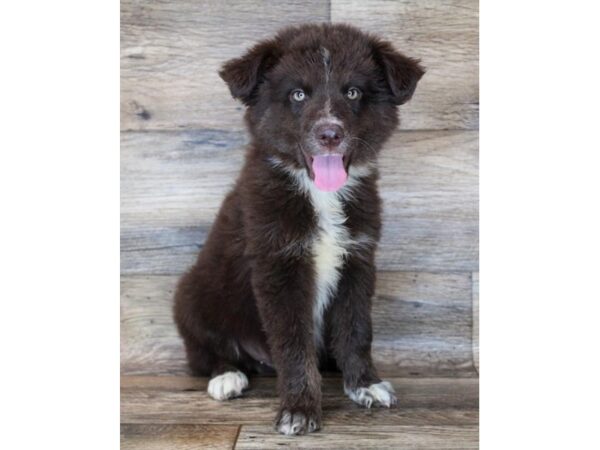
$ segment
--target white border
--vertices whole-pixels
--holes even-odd
[[[0,8],[0,39],[3,61],[0,71],[0,185],[2,201],[0,248],[2,282],[0,324],[3,364],[1,375],[3,421],[0,448],[118,448],[118,112],[119,5],[115,2],[28,2],[4,2]],[[481,363],[482,448],[598,448],[598,337],[599,175],[598,111],[599,107],[598,8],[593,1],[489,1],[482,3],[481,266]]]
[[[598,137],[600,114],[598,45],[600,41],[597,3],[578,1],[486,1],[481,6],[481,275],[480,279],[481,381],[481,435],[483,449],[575,449],[600,448],[597,430],[599,321],[600,317],[599,268],[600,143]]]
[[[2,66],[0,70],[0,187],[2,202],[0,243],[2,288],[0,295],[0,343],[2,350],[1,389],[2,426],[0,448],[116,449],[119,444],[119,15],[119,2],[28,1],[24,2],[3,2],[0,8],[0,45],[2,49]]]

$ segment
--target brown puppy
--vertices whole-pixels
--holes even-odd
[[[379,150],[398,124],[397,107],[410,99],[424,71],[417,61],[398,53],[389,43],[350,26],[323,24],[288,28],[249,50],[244,56],[226,63],[220,73],[234,97],[247,105],[245,118],[252,138],[241,174],[225,201],[194,267],[180,280],[175,299],[175,319],[184,341],[190,366],[195,375],[211,375],[207,392],[218,401],[241,395],[249,383],[245,373],[277,371],[281,404],[276,420],[276,430],[286,434],[300,434],[321,428],[321,395],[319,367],[334,364],[342,371],[345,391],[352,400],[367,407],[374,405],[389,407],[397,403],[392,386],[378,377],[371,360],[372,330],[370,312],[375,283],[374,255],[381,228],[376,161]]]

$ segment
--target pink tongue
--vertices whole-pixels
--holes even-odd
[[[315,174],[315,184],[320,190],[327,191],[336,191],[343,186],[347,179],[347,174],[343,164],[343,159],[342,155],[333,154],[329,155],[323,155],[315,156],[312,163],[312,167]]]

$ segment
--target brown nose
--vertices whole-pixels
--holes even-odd
[[[343,129],[339,126],[335,124],[323,124],[316,129],[316,137],[320,145],[328,148],[331,150],[339,146],[344,136]]]

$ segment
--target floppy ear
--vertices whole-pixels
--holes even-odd
[[[254,103],[256,91],[264,76],[265,72],[275,65],[280,55],[279,47],[275,41],[264,41],[251,48],[246,54],[241,57],[230,60],[225,63],[219,73],[220,76],[227,84],[233,97],[240,100],[248,106]]]
[[[420,79],[425,74],[425,69],[419,64],[420,60],[407,57],[395,50],[389,42],[379,41],[374,44],[374,52],[375,58],[382,68],[388,85],[391,91],[393,102],[398,105],[406,103],[412,96]]]

